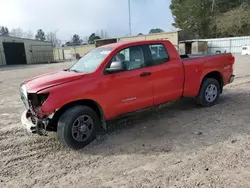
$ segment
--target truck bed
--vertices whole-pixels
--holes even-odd
[[[183,61],[188,60],[207,57],[221,56],[225,55],[229,55],[232,53],[224,53],[222,54],[194,54],[186,55],[188,54],[184,55],[180,55],[180,56]]]
[[[198,78],[204,78],[204,75],[205,77],[207,73],[210,73],[214,71],[220,74],[223,81],[223,85],[227,84],[232,73],[232,65],[234,61],[233,56],[229,53],[226,53],[222,54],[217,54],[199,55],[201,54],[188,56],[189,55],[182,55],[180,56],[183,62],[185,73],[184,96],[189,97],[198,95],[201,80]]]

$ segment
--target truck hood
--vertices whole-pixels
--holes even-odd
[[[28,92],[31,93],[36,93],[44,89],[69,82],[80,79],[83,75],[82,73],[78,73],[66,71],[56,71],[58,72],[53,72],[45,74],[40,75],[36,77],[30,79],[24,82],[24,83],[26,86]]]

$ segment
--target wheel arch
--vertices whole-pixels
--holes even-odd
[[[63,113],[68,109],[74,106],[81,105],[87,106],[93,109],[97,114],[100,119],[101,123],[102,123],[102,127],[105,129],[107,128],[106,123],[106,121],[103,109],[102,108],[96,101],[89,99],[83,99],[81,100],[73,101],[66,104],[56,111],[48,126],[50,127],[48,128],[52,128],[52,130],[56,131],[57,125],[58,122]]]
[[[206,78],[213,78],[215,79],[219,82],[220,86],[220,90],[222,94],[224,83],[222,74],[218,71],[214,71],[207,73],[203,78],[201,83],[200,85],[200,89],[203,83]]]

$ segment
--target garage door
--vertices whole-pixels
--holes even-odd
[[[24,43],[17,43],[3,42],[4,54],[5,54],[6,64],[9,65],[23,64],[27,64],[26,56],[25,51]]]

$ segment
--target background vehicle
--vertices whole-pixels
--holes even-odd
[[[22,114],[22,123],[32,132],[42,134],[44,130],[53,131],[57,131],[59,140],[65,145],[75,149],[82,148],[91,142],[95,137],[97,131],[102,127],[106,129],[106,121],[114,118],[120,115],[176,100],[182,97],[194,97],[198,104],[207,107],[215,105],[218,101],[224,86],[234,81],[233,66],[235,60],[232,54],[223,54],[197,57],[179,56],[177,50],[169,41],[161,40],[155,40],[153,41],[143,41],[120,43],[115,43],[96,48],[84,56],[72,67],[66,70],[47,74],[36,77],[25,82],[21,87],[21,97],[28,110]]]
[[[242,49],[242,55],[250,55],[250,46],[243,46]]]

